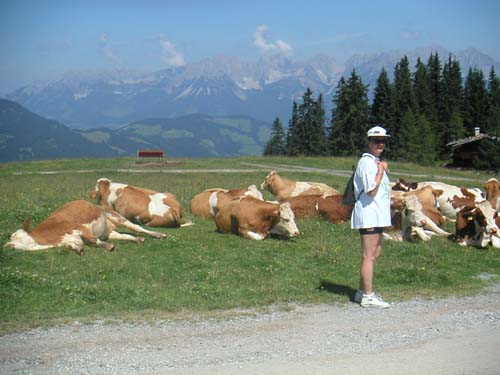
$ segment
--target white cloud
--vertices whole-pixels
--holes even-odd
[[[270,42],[265,39],[264,35],[267,30],[267,26],[263,25],[259,25],[254,34],[254,45],[260,49],[263,53],[272,52],[276,52],[281,53],[287,55],[291,55],[293,50],[291,46],[287,43],[281,40],[277,40],[276,42]]]
[[[120,60],[113,50],[109,44],[109,35],[106,33],[102,33],[99,37],[99,51],[108,59],[114,64],[116,65],[120,64]]]
[[[168,40],[162,36],[160,36],[159,39],[161,50],[161,60],[169,66],[178,67],[185,65],[185,62],[183,54],[175,50],[175,45]]]

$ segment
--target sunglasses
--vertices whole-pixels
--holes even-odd
[[[387,140],[385,139],[370,139],[370,142],[373,142],[375,144],[386,144],[387,142]]]

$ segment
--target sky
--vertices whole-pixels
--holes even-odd
[[[424,46],[441,46],[453,52],[473,47],[500,62],[500,0],[322,0],[248,0],[136,0],[0,0],[0,94],[9,92],[37,80],[44,81],[56,78],[65,72],[81,70],[124,69],[151,72],[170,67],[181,66],[219,55],[237,57],[244,61],[255,62],[265,53],[277,53],[285,55],[294,60],[306,60],[318,54],[325,54],[334,58],[341,65],[354,54],[377,53],[392,50],[405,51]]]

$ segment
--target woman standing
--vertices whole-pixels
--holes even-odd
[[[390,203],[390,184],[387,163],[381,160],[380,156],[384,150],[386,142],[389,137],[385,129],[378,125],[368,130],[367,135],[368,139],[367,150],[360,159],[357,166],[354,179],[354,189],[357,200],[354,206],[351,219],[351,228],[359,229],[361,241],[362,257],[360,268],[360,274],[359,289],[356,294],[354,300],[364,307],[388,308],[390,305],[379,296],[373,292],[373,277],[376,261],[382,250],[382,237],[383,227],[391,226]]]

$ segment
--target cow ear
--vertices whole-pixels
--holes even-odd
[[[22,229],[26,232],[29,232],[29,228],[31,224],[32,220],[32,219],[33,218],[29,217],[26,219],[25,220],[22,225]]]
[[[433,189],[432,191],[435,197],[438,197],[442,195],[444,191],[440,189]]]

